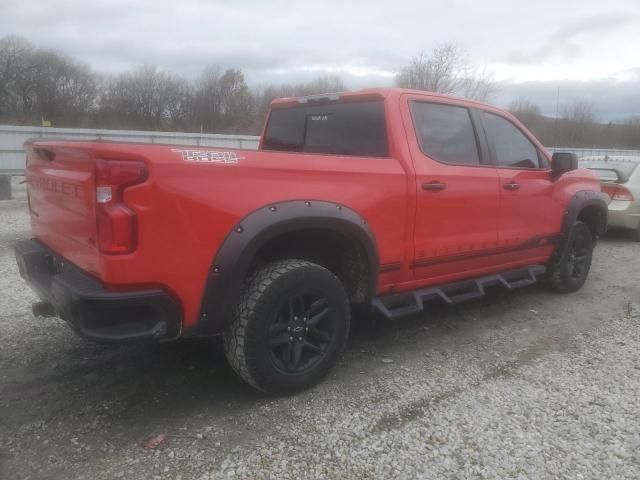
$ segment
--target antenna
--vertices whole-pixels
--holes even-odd
[[[559,84],[557,88],[556,105],[554,124],[554,130],[553,139],[554,149],[558,147],[556,143],[557,143],[558,127],[559,105],[560,89],[560,88]]]

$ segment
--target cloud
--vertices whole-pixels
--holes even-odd
[[[254,87],[274,83],[304,82],[323,74],[341,75],[350,88],[392,85],[392,75],[420,50],[428,51],[437,44],[453,42],[468,53],[469,60],[504,81],[506,92],[521,91],[515,81],[523,82],[534,90],[564,79],[583,80],[603,97],[618,97],[616,89],[620,87],[632,97],[637,97],[618,82],[635,80],[640,59],[635,45],[640,45],[640,28],[629,28],[639,23],[640,0],[563,0],[538,0],[523,7],[520,2],[448,0],[446,8],[434,8],[433,3],[422,0],[260,0],[94,0],[0,0],[0,35],[15,34],[25,37],[39,47],[57,50],[91,66],[97,72],[116,74],[146,63],[193,79],[207,66],[242,68],[249,84]],[[600,80],[612,89],[596,88]],[[630,109],[618,102],[623,113]]]
[[[586,43],[576,41],[576,37],[586,34],[593,35],[618,31],[629,26],[640,24],[640,15],[623,12],[613,12],[609,13],[593,15],[568,24],[556,30],[543,45],[527,52],[512,51],[507,56],[507,62],[521,64],[529,64],[538,63],[552,56],[561,56],[565,58],[575,57],[582,53]]]
[[[252,0],[235,1],[223,0],[212,1],[184,0],[178,3],[167,0],[129,2],[124,0],[104,1],[57,0],[53,2],[29,0],[4,4],[0,18],[0,35],[11,33],[25,36],[38,45],[56,49],[81,59],[99,71],[117,72],[135,65],[152,63],[162,68],[178,70],[189,75],[204,65],[215,64],[225,67],[240,67],[247,70],[280,69],[319,65],[347,65],[358,68],[392,68],[400,65],[407,56],[397,52],[397,45],[386,45],[380,40],[384,37],[377,26],[383,17],[375,4],[382,0],[373,0],[372,8],[361,10],[358,5],[332,0],[310,0],[303,5],[287,0],[274,0],[267,2]]]

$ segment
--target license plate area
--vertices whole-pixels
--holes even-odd
[[[65,263],[63,259],[57,255],[49,253],[46,253],[44,256],[45,267],[47,272],[52,275],[57,275],[62,274],[64,269]]]

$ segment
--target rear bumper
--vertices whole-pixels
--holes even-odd
[[[167,292],[160,289],[150,289],[121,292],[106,291],[99,281],[58,255],[40,242],[32,239],[18,242],[15,247],[15,254],[21,275],[44,301],[50,304],[58,315],[70,324],[76,332],[86,339],[102,343],[118,343],[139,340],[166,340],[179,337],[181,329],[181,308]]]
[[[634,202],[616,201],[614,200],[609,203],[608,210],[608,226],[612,228],[617,228],[638,229],[640,226],[640,206]]]

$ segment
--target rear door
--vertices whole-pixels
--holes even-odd
[[[407,228],[408,176],[394,142],[387,140],[401,135],[394,130],[403,127],[387,121],[383,96],[376,95],[351,95],[347,93],[323,98],[316,97],[314,101],[302,100],[273,104],[262,140],[260,153],[255,164],[255,174],[251,169],[251,155],[248,151],[243,165],[246,176],[243,189],[253,184],[253,176],[257,176],[256,188],[248,190],[247,207],[252,209],[255,202],[269,204],[282,198],[323,200],[343,204],[365,217],[376,238],[380,264],[379,287],[406,279]],[[239,188],[231,182],[232,194]],[[277,188],[268,188],[270,179]],[[290,152],[306,152],[301,155]]]
[[[417,200],[414,239],[414,258],[412,264],[415,279],[428,283],[445,282],[461,276],[473,276],[476,270],[491,266],[491,251],[498,245],[498,218],[500,195],[496,168],[485,163],[488,152],[484,138],[478,134],[474,125],[472,112],[463,102],[457,103],[449,99],[445,102],[437,97],[431,97],[406,95],[402,107],[408,131],[409,144],[416,177]]]
[[[481,111],[477,112],[487,136],[492,160],[495,164],[499,175],[501,201],[499,231],[499,244],[506,253],[511,252],[514,260],[534,259],[547,251],[560,231],[563,209],[559,196],[554,195],[554,183],[551,177],[548,161],[534,141],[517,125],[510,119],[496,112]]]

